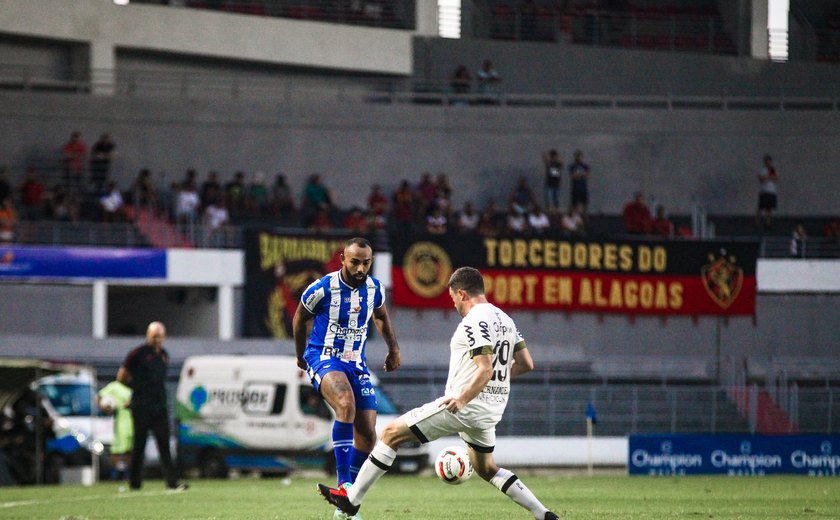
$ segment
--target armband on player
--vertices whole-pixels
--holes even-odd
[[[489,345],[485,346],[477,347],[471,350],[470,351],[470,357],[471,359],[479,355],[493,355],[493,347]]]
[[[525,341],[524,340],[519,342],[514,346],[514,352],[519,352],[517,351],[523,350],[527,348]]]

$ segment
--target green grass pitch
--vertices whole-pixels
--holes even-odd
[[[540,471],[539,475],[520,474],[525,482],[545,504],[565,519],[840,519],[840,478],[775,477],[668,477],[584,476]],[[226,480],[193,480],[188,491],[179,493],[167,492],[160,480],[146,481],[143,490],[137,492],[123,491],[115,483],[101,483],[91,487],[59,486],[0,488],[0,519],[43,519],[66,520],[103,519],[331,519],[333,511],[315,492],[315,482],[330,482],[325,476],[293,476],[289,480],[245,478]],[[529,514],[476,476],[461,486],[447,486],[432,476],[410,476],[388,475],[370,492],[360,513],[365,520],[412,518],[426,520],[530,519]]]

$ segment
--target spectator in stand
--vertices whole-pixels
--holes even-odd
[[[78,222],[80,219],[80,209],[78,200],[73,194],[68,191],[64,185],[56,185],[51,194],[48,200],[47,207],[47,215],[55,220],[65,222]]]
[[[242,171],[237,171],[229,182],[225,184],[225,197],[228,205],[228,209],[232,217],[237,217],[241,215],[244,209],[244,203],[246,190],[245,181],[245,173]]]
[[[668,218],[665,212],[664,206],[660,205],[656,205],[655,214],[651,226],[651,231],[653,235],[664,237],[672,237],[674,234],[674,227],[672,222]]]
[[[90,164],[90,176],[94,192],[98,195],[103,194],[103,187],[105,186],[110,174],[111,163],[116,154],[115,150],[116,146],[111,137],[108,133],[103,133],[93,146],[91,151]]]
[[[17,214],[14,208],[13,199],[11,195],[7,195],[0,203],[0,243],[12,243],[15,239],[16,230],[18,219]]]
[[[248,186],[246,202],[248,213],[252,216],[262,216],[267,212],[269,200],[268,191],[265,180],[265,174],[261,171],[257,171],[254,175],[252,182]]]
[[[521,235],[528,232],[528,221],[526,213],[523,207],[511,202],[506,218],[506,228],[507,232],[513,235]]]
[[[467,201],[458,216],[457,226],[460,233],[467,234],[475,233],[479,224],[480,216],[474,209],[472,202]]]
[[[442,208],[435,206],[426,218],[426,230],[429,234],[438,235],[443,235],[447,233],[448,229],[448,217],[443,213]]]
[[[560,220],[560,225],[564,235],[569,236],[584,236],[586,233],[584,220],[578,211],[576,207],[570,207]]]
[[[291,189],[287,182],[285,175],[281,173],[277,173],[275,177],[275,181],[272,187],[272,198],[270,202],[271,211],[274,216],[284,220],[290,220],[294,215],[295,207],[294,200]]]
[[[424,172],[415,190],[416,194],[416,200],[418,204],[418,216],[424,220],[430,214],[436,203],[438,196],[436,183],[433,181],[430,173]]]
[[[366,235],[370,230],[368,221],[361,208],[354,206],[345,217],[342,224],[342,228],[356,232],[355,234],[362,236]]]
[[[437,175],[435,182],[436,188],[436,194],[435,205],[440,208],[443,213],[448,216],[452,212],[451,203],[452,189],[449,182],[447,174],[442,172]]]
[[[198,192],[197,173],[195,169],[190,168],[185,171],[185,177],[181,184],[185,187],[192,191]]]
[[[498,103],[499,87],[501,82],[501,78],[490,59],[485,59],[482,64],[481,68],[477,71],[476,75],[478,83],[478,90],[481,95],[482,102],[487,103]]]
[[[192,233],[193,227],[197,222],[200,208],[200,198],[195,183],[190,181],[189,174],[188,178],[178,186],[176,205],[176,221],[183,233]]]
[[[140,170],[131,187],[131,199],[135,206],[156,208],[157,204],[157,192],[152,179],[150,169],[145,168]]]
[[[763,166],[757,176],[760,184],[759,193],[758,208],[756,216],[756,227],[762,226],[769,231],[772,227],[772,212],[777,208],[777,189],[779,180],[779,176],[774,166],[770,155],[765,155],[763,159]]]
[[[218,201],[221,195],[221,185],[218,180],[218,173],[215,171],[210,171],[206,180],[201,185],[199,193],[200,197],[201,207],[205,208]]]
[[[102,220],[105,222],[117,222],[125,220],[125,210],[123,197],[115,181],[109,181],[107,187],[105,194],[99,198],[99,203],[102,209]]]
[[[529,185],[528,180],[525,176],[520,176],[509,197],[509,204],[513,208],[520,209],[523,215],[530,211],[537,202]]]
[[[634,200],[626,204],[623,210],[623,215],[625,231],[631,234],[646,234],[651,232],[652,220],[649,207],[645,204],[643,192],[637,191],[634,195]]]
[[[528,226],[533,233],[538,234],[544,234],[551,226],[549,216],[545,213],[539,205],[535,205],[531,212],[528,215]]]
[[[802,222],[798,222],[793,229],[789,249],[791,257],[798,258],[805,258],[805,244],[808,237],[807,232]]]
[[[88,148],[84,142],[79,131],[74,131],[71,135],[69,140],[64,144],[62,151],[62,161],[64,169],[65,183],[68,189],[73,192],[83,192],[85,175],[84,176],[85,163],[87,162]]]
[[[329,212],[324,208],[317,208],[307,229],[317,232],[328,232],[333,228]]]
[[[494,204],[491,200],[489,204],[482,209],[477,227],[477,231],[480,236],[487,238],[496,237],[499,233],[499,227]]]
[[[205,247],[222,247],[224,244],[224,233],[230,221],[230,217],[224,197],[216,197],[204,208],[204,243]]]
[[[411,234],[414,217],[414,194],[411,189],[409,181],[403,179],[398,187],[392,195],[394,219],[397,233],[403,235]]]
[[[8,196],[13,195],[12,187],[7,178],[7,173],[5,168],[0,168],[0,201],[4,200]]]
[[[563,162],[556,149],[552,149],[547,152],[543,152],[543,159],[545,175],[545,185],[544,202],[548,213],[553,214],[558,213],[560,209],[559,202],[559,194],[562,182]]]
[[[824,251],[823,256],[826,257],[840,257],[840,230],[840,218],[834,218],[825,224],[822,229],[822,234],[825,240],[822,245]]]
[[[154,191],[155,199],[150,207],[152,208],[156,217],[162,216],[171,222],[175,222],[174,209],[179,183],[168,179],[166,171],[160,171],[157,177],[149,179],[150,186]]]
[[[590,168],[588,164],[583,161],[583,152],[580,150],[575,150],[574,155],[574,161],[569,165],[569,169],[571,189],[571,206],[577,207],[578,213],[585,219],[587,215],[589,198],[588,187],[588,179],[590,175]]]
[[[469,93],[472,87],[472,76],[467,67],[463,65],[458,65],[454,71],[450,79],[450,86],[454,94],[465,94]]]
[[[371,220],[371,224],[374,230],[381,230],[385,229],[387,224],[388,204],[388,200],[384,193],[382,193],[381,188],[379,184],[375,184],[371,187],[371,191],[367,199],[367,210]]]
[[[309,227],[313,224],[316,217],[321,212],[325,213],[328,220],[332,221],[333,204],[330,192],[322,182],[319,174],[313,174],[310,177],[304,189],[302,205],[301,205],[305,224]],[[318,227],[324,227],[320,223]],[[319,217],[323,220],[323,216]]]
[[[20,185],[21,215],[24,220],[37,220],[41,218],[43,214],[44,196],[45,186],[39,181],[37,169],[29,167],[26,172],[24,180]]]
[[[823,237],[831,241],[836,242],[840,241],[840,218],[834,218],[823,226]]]

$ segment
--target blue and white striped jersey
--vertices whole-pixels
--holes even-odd
[[[345,283],[340,276],[340,271],[334,271],[310,284],[301,296],[301,304],[315,316],[307,348],[307,355],[314,348],[320,350],[322,360],[333,358],[350,363],[367,373],[364,350],[368,334],[368,326],[374,310],[385,304],[384,290],[379,280],[368,275],[362,287],[354,288]]]

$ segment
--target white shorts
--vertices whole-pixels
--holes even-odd
[[[467,443],[481,452],[492,452],[495,446],[495,426],[487,427],[474,427],[467,424],[455,414],[446,410],[442,403],[445,397],[441,397],[436,400],[406,412],[403,417],[407,425],[423,444],[449,435],[458,434]]]

